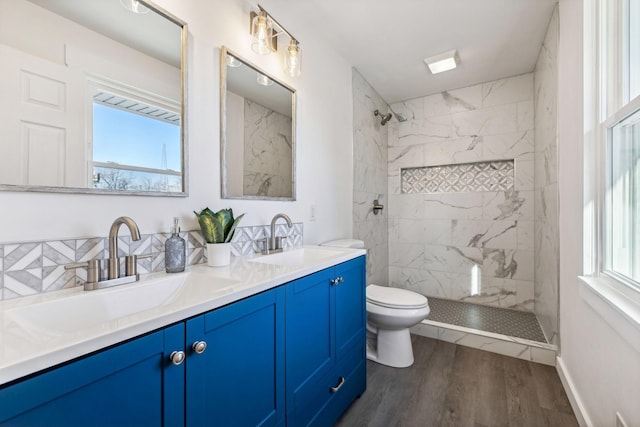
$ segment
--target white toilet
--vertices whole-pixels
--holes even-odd
[[[417,293],[402,289],[375,285],[371,284],[366,289],[367,333],[367,358],[381,364],[399,368],[411,366],[414,360],[409,328],[419,323],[428,316],[430,309],[426,297]]]
[[[430,310],[427,298],[417,293],[402,289],[370,284],[366,289],[367,333],[367,358],[381,364],[398,368],[411,366],[414,360],[409,328],[419,323],[428,316]],[[326,242],[321,245],[326,246],[352,248],[364,248],[364,242],[360,240],[347,239]]]

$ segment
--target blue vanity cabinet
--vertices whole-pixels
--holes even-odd
[[[222,426],[267,426],[272,427],[314,425],[331,426],[353,400],[365,391],[365,266],[363,256],[155,331],[0,387],[0,426]]]
[[[364,392],[366,387],[366,339],[365,258],[360,257],[294,281],[286,285],[286,357],[287,425],[295,427],[312,425],[325,426],[332,425],[353,400]]]
[[[167,425],[176,426],[183,425],[184,413],[184,363],[176,366],[170,361],[169,356],[175,351],[182,351],[184,344],[184,324],[178,324],[143,336],[36,375],[0,389],[0,426],[88,426]]]
[[[284,288],[282,286],[221,308],[187,321],[188,360],[186,375],[186,387],[187,405],[186,426],[283,426],[285,422],[284,345]],[[194,350],[200,342],[207,342],[207,348],[199,355]]]

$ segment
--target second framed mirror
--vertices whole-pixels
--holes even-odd
[[[296,93],[294,89],[273,77],[225,47],[221,47],[221,187],[222,198],[230,199],[295,200],[295,127]]]

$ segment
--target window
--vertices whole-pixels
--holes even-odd
[[[587,141],[594,144],[586,149],[587,156],[585,168],[586,208],[594,208],[585,212],[585,220],[592,225],[592,230],[586,230],[585,240],[591,247],[586,247],[585,273],[611,278],[619,286],[640,291],[640,0],[591,0],[585,23],[593,44],[586,44],[585,56],[592,61],[591,73],[587,75],[588,90],[585,99],[593,100],[592,121],[587,133]]]
[[[636,0],[626,0],[627,14],[626,25],[624,38],[626,47],[627,64],[626,68],[628,72],[628,87],[629,99],[633,99],[640,96],[640,1]]]
[[[157,95],[142,90],[92,76],[89,80],[88,106],[90,122],[88,127],[91,131],[91,156],[92,162],[88,178],[93,188],[104,189],[152,192],[181,192],[183,180],[182,162],[181,119],[179,104]]]
[[[640,110],[632,114],[608,129],[607,163],[606,172],[607,179],[604,209],[605,226],[604,263],[604,271],[623,280],[640,287]]]

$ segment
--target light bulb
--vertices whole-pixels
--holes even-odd
[[[254,40],[252,44],[252,48],[257,54],[265,55],[272,52],[271,46],[273,34],[273,29],[265,11],[260,11],[259,14],[254,17],[252,23],[252,33]]]
[[[123,7],[132,12],[138,14],[145,14],[147,13],[151,10],[137,0],[120,0],[121,3]]]
[[[284,72],[288,75],[292,77],[296,77],[300,75],[301,71],[301,48],[296,40],[292,39],[287,49],[284,59]]]
[[[273,81],[271,79],[264,75],[260,73],[257,73],[257,83],[263,86],[269,86],[273,85]]]

